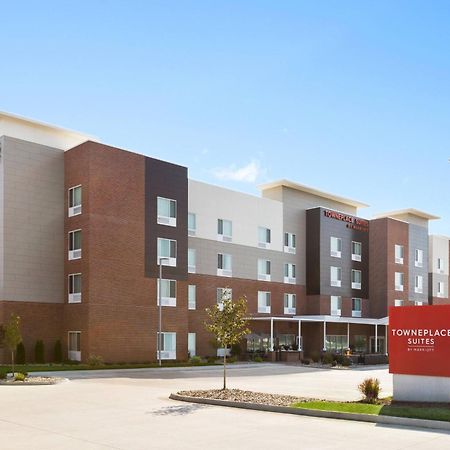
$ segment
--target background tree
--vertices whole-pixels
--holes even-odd
[[[45,351],[44,342],[41,340],[37,340],[35,346],[35,362],[43,364],[45,361]]]
[[[16,360],[17,364],[25,364],[26,358],[26,353],[25,348],[23,342],[21,342],[17,345],[16,352]]]
[[[223,289],[221,303],[206,309],[209,320],[205,324],[205,328],[215,336],[218,342],[224,350],[224,354],[223,359],[224,363],[223,382],[223,389],[226,390],[226,359],[227,349],[233,345],[239,343],[245,336],[251,332],[248,326],[248,321],[246,320],[247,310],[247,301],[245,297],[241,297],[236,301],[231,300],[231,289]]]
[[[11,352],[12,368],[12,373],[14,378],[15,373],[14,366],[14,354],[18,344],[22,342],[22,337],[20,331],[20,317],[12,313],[11,316],[4,328],[5,338],[4,336],[5,343]]]
[[[60,340],[58,340],[55,342],[54,351],[54,362],[59,363],[61,363],[63,358],[62,351],[62,345]]]

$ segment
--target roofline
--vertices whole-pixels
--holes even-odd
[[[58,126],[45,122],[29,118],[8,112],[4,111],[0,111],[0,119],[2,115],[8,118],[24,122],[46,128],[49,128],[58,131],[67,133],[74,134],[87,138],[87,140],[91,140],[96,142],[100,141],[98,137],[81,132],[74,130]]]
[[[308,186],[296,183],[285,179],[282,179],[260,185],[257,187],[262,191],[277,187],[287,187],[296,190],[304,192],[344,204],[357,208],[365,208],[369,206],[368,204],[355,200],[350,199],[322,191],[318,189]]]
[[[408,209],[397,210],[373,215],[373,219],[384,218],[389,217],[396,218],[396,216],[407,214],[411,215],[427,220],[435,220],[440,219],[440,217],[435,215],[430,214],[423,211],[418,210],[414,208],[406,208]]]

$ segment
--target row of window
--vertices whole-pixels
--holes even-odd
[[[400,272],[395,272],[395,290],[398,291],[403,291],[404,289],[404,273]],[[421,275],[416,275],[414,278],[414,292],[417,293],[423,293],[423,276]]]
[[[338,258],[341,258],[342,254],[342,239],[337,237],[332,236],[330,239],[330,256]],[[362,257],[362,242],[352,241],[351,246],[351,256],[352,260],[360,262]]]
[[[341,316],[342,310],[342,296],[330,296],[330,314],[334,316]],[[362,302],[361,298],[352,298],[352,317],[361,317],[362,313]]]
[[[404,247],[403,245],[395,244],[395,263],[398,264],[404,264]],[[422,268],[423,266],[423,257],[424,253],[423,250],[419,249],[415,249],[415,267]]]
[[[330,266],[330,285],[334,287],[342,287],[342,267]],[[361,270],[351,269],[351,285],[352,289],[356,289],[358,290],[362,289],[362,274]]]

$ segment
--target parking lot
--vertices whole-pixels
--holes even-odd
[[[377,445],[389,449],[433,449],[450,447],[450,433],[438,432],[328,419],[323,419],[177,402],[168,399],[169,393],[184,389],[221,388],[221,367],[68,372],[63,375],[71,380],[54,386],[1,386],[0,447],[7,449],[196,449],[200,448],[217,449],[241,448],[246,449],[271,449],[281,446],[286,449],[302,448],[351,449]],[[326,370],[276,364],[235,365],[229,369],[229,387],[337,400],[351,400],[360,397],[355,386],[368,375],[380,378],[384,396],[392,393],[391,377],[385,368],[369,368],[346,370]]]

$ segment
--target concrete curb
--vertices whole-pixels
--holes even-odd
[[[314,417],[327,418],[358,421],[390,425],[412,427],[450,431],[450,422],[409,418],[386,416],[327,411],[297,408],[250,403],[236,402],[223,400],[202,398],[183,396],[176,394],[172,394],[168,397],[173,400],[195,403],[238,408],[254,410],[299,415]]]

